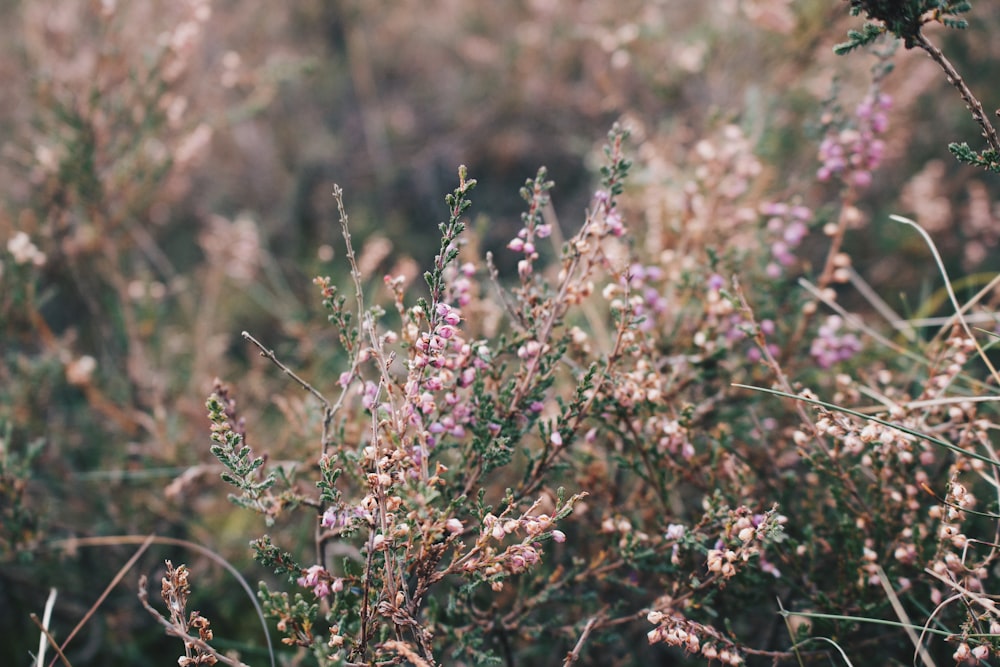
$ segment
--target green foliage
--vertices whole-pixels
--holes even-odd
[[[303,570],[295,560],[292,554],[280,550],[277,546],[273,544],[269,536],[265,535],[252,541],[251,545],[255,553],[256,560],[263,566],[270,569],[277,575],[288,575],[291,580]]]
[[[950,143],[948,146],[949,151],[962,163],[981,167],[991,172],[1000,174],[1000,153],[992,149],[985,149],[981,152],[977,152],[970,148],[966,142],[960,143]]]
[[[32,468],[36,463],[45,445],[44,440],[39,439],[27,444],[22,452],[14,444],[12,424],[0,421],[0,564],[16,559],[30,561],[36,548],[43,529],[42,522],[43,518],[38,512],[38,508],[32,506],[27,496],[28,488],[33,476]]]
[[[240,491],[240,495],[230,495],[231,500],[238,505],[258,511],[266,515],[269,525],[273,524],[274,499],[268,492],[274,485],[277,479],[275,472],[262,473],[261,469],[264,463],[263,457],[251,455],[251,448],[245,444],[244,434],[235,429],[232,422],[236,421],[235,404],[224,392],[212,394],[207,401],[208,417],[212,424],[212,453],[223,465],[227,471],[220,475],[224,481],[234,486]]]

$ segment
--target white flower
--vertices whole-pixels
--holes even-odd
[[[8,240],[7,249],[13,257],[15,264],[22,265],[30,263],[36,266],[40,266],[44,265],[46,259],[44,254],[32,243],[28,234],[22,231],[17,233],[12,238]]]

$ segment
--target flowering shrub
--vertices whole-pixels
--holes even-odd
[[[862,402],[862,385],[844,373],[834,383],[809,375],[817,388],[836,392],[830,405],[805,388],[793,389],[779,358],[783,334],[771,319],[758,321],[738,282],[730,287],[720,272],[772,276],[773,235],[791,219],[783,238],[797,247],[811,212],[801,205],[765,204],[766,223],[738,206],[760,171],[735,127],[721,134],[726,152],[705,141],[696,148],[694,178],[711,185],[693,210],[734,208],[734,218],[745,217],[744,244],[724,254],[685,254],[626,245],[625,179],[633,166],[622,153],[627,133],[617,128],[609,135],[603,179],[579,231],[564,242],[560,261],[541,271],[537,243],[552,236],[541,215],[552,187],[543,170],[521,190],[527,205],[522,228],[506,248],[520,256],[512,288],[503,287],[490,260],[482,269],[463,255],[463,217],[474,182],[461,171],[433,268],[425,274],[430,297],[408,306],[405,276],[387,276],[384,282],[399,319],[398,332],[383,309],[366,305],[344,215],[346,250],[355,277],[353,298],[342,296],[329,278],[315,279],[351,363],[337,382],[340,394],[335,402],[293,375],[324,407],[315,462],[317,494],[271,489],[278,476],[250,478],[264,460],[250,458],[228,390],[219,387],[208,402],[216,454],[230,470],[225,476],[243,492],[235,499],[275,520],[284,508],[311,508],[316,520],[316,563],[302,564],[266,537],[254,543],[259,560],[298,586],[293,596],[264,587],[260,593],[288,643],[310,648],[320,664],[405,660],[434,665],[446,655],[493,659],[505,623],[515,624],[527,638],[555,628],[540,617],[551,605],[576,600],[558,626],[568,664],[579,659],[586,640],[599,656],[616,644],[601,634],[641,616],[654,626],[646,640],[729,665],[757,656],[778,659],[815,652],[795,645],[759,648],[711,621],[737,600],[753,599],[765,580],[780,582],[786,605],[796,608],[820,595],[836,610],[856,609],[858,617],[803,613],[855,625],[888,604],[884,590],[943,601],[937,584],[919,588],[913,567],[926,562],[939,578],[956,571],[982,591],[985,570],[942,545],[969,546],[958,524],[973,497],[954,480],[943,505],[926,495],[934,471],[952,454],[948,479],[985,459],[952,442],[989,442],[970,399],[942,409],[976,346],[959,332],[924,351],[930,365],[922,393],[911,397],[893,390],[892,370],[881,370],[877,379],[889,422],[847,409]],[[814,415],[801,406],[785,425],[742,412],[721,375],[740,381],[766,379],[818,406]],[[809,351],[823,370],[841,366],[865,348],[857,334],[839,332],[845,320],[834,314],[819,325]],[[510,324],[492,339],[483,338],[468,314],[490,308],[472,279],[491,275]],[[797,476],[833,484],[808,494],[810,511],[800,506],[797,527],[779,509],[782,499],[798,497]],[[712,242],[706,219],[677,232],[688,249]],[[715,173],[744,176],[718,188],[705,166],[719,160]],[[857,551],[824,549],[825,531]],[[333,542],[350,549],[340,561],[329,556]],[[270,351],[248,336],[281,370],[291,373]],[[532,655],[508,636],[505,650]],[[767,451],[748,457],[767,432]],[[746,504],[752,498],[770,498],[772,505]],[[748,618],[747,636],[761,632]]]
[[[208,571],[207,545],[260,581],[254,602],[280,639],[272,663],[333,665],[446,664],[810,664],[833,661],[985,664],[1000,648],[1000,614],[993,600],[998,465],[992,441],[997,293],[993,275],[950,280],[933,240],[972,268],[995,252],[993,184],[969,176],[968,201],[950,201],[943,162],[916,169],[900,200],[920,220],[926,208],[935,224],[881,225],[894,172],[904,172],[914,101],[926,79],[892,75],[914,58],[894,43],[926,53],[971,110],[987,148],[951,148],[966,163],[995,170],[995,131],[967,82],[932,42],[934,23],[956,28],[968,2],[850,2],[844,9],[868,19],[840,48],[860,65],[822,102],[799,57],[778,74],[809,79],[809,96],[797,88],[772,106],[746,93],[746,109],[704,114],[723,89],[710,66],[718,56],[743,73],[745,53],[819,39],[820,14],[781,0],[689,8],[690,36],[676,40],[657,4],[641,3],[634,21],[606,3],[582,2],[571,38],[547,51],[540,36],[574,27],[546,1],[521,8],[504,55],[472,25],[492,25],[498,10],[428,2],[428,16],[450,18],[456,51],[487,72],[501,59],[521,75],[515,97],[549,90],[567,116],[625,111],[596,156],[585,205],[563,209],[559,170],[541,168],[520,187],[521,213],[482,224],[479,197],[491,204],[487,165],[460,168],[430,254],[390,241],[396,221],[367,210],[358,166],[325,206],[343,241],[304,227],[300,257],[284,257],[263,213],[231,210],[199,189],[227,173],[202,164],[243,145],[267,154],[260,127],[238,124],[277,97],[266,67],[210,41],[226,9],[201,0],[160,7],[152,40],[124,28],[153,21],[141,7],[106,2],[51,15],[25,8],[29,24],[68,48],[54,52],[27,41],[29,59],[59,75],[34,92],[39,112],[19,157],[26,165],[17,218],[0,217],[0,330],[10,342],[0,367],[0,582],[23,581],[33,610],[49,585],[76,591],[108,567],[109,591],[133,565],[150,571],[149,545],[172,549],[161,576],[162,615],[141,579],[139,602],[184,650],[178,664],[262,664],[267,660],[234,586]],[[412,8],[346,17],[342,39],[372,171],[390,182],[390,148],[414,132],[412,109],[372,87],[389,54],[368,52],[364,35],[434,41],[429,21],[412,26]],[[107,604],[111,653],[124,665],[149,655],[133,599]],[[46,642],[71,650],[82,602],[50,599]],[[898,275],[927,279],[919,306],[887,304]],[[664,125],[652,92],[697,102],[691,115]],[[90,546],[141,545],[124,566],[89,558]],[[473,90],[440,91],[443,107],[472,107]],[[102,37],[74,58],[72,23]],[[434,80],[454,81],[453,63],[434,57]],[[422,64],[405,56],[391,73],[402,82]],[[240,511],[220,511],[219,473]],[[229,109],[222,98],[243,89],[254,99]],[[963,238],[943,238],[947,221],[960,218]],[[575,71],[588,86],[548,86]],[[891,233],[899,235],[877,263],[870,257]],[[330,16],[306,2],[299,20]],[[256,566],[240,561],[249,538]],[[195,256],[173,251],[184,237]]]

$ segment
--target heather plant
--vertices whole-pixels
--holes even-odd
[[[891,38],[920,47],[923,26],[965,13],[965,3],[850,3],[872,23],[851,37],[867,81],[838,81],[825,103],[809,105],[811,139],[788,166],[768,148],[788,126],[749,107],[664,126],[637,108],[615,126],[593,164],[598,184],[582,212],[560,213],[561,185],[553,170],[538,169],[520,190],[523,211],[514,227],[477,221],[484,187],[461,168],[430,257],[409,258],[352,213],[360,176],[331,198],[343,241],[309,250],[323,262],[311,295],[277,266],[263,228],[249,215],[198,215],[196,263],[170,267],[171,227],[147,229],[199,182],[195,155],[210,135],[181,99],[190,67],[211,18],[206,2],[177,5],[176,23],[148,61],[95,57],[91,73],[42,89],[44,141],[32,152],[37,195],[2,246],[2,326],[12,342],[3,359],[5,431],[0,448],[3,575],[56,547],[75,559],[97,544],[141,545],[76,627],[81,627],[132,566],[151,571],[150,544],[192,553],[170,554],[162,578],[163,616],[140,581],[139,602],[184,649],[179,664],[262,663],[249,641],[226,645],[223,637],[251,635],[230,581],[202,577],[207,542],[236,559],[251,536],[262,610],[278,628],[285,664],[778,664],[985,661],[997,651],[998,615],[990,594],[995,556],[997,459],[992,447],[994,280],[974,296],[950,278],[927,229],[911,221],[890,223],[931,253],[920,258],[943,285],[916,319],[895,313],[858,249],[882,224],[876,199],[891,170],[903,170],[897,143],[907,110],[890,65],[907,66]],[[748,25],[810,41],[787,2],[720,3],[689,40],[666,40],[652,3],[637,20],[619,21],[621,8],[583,2],[577,39],[607,58],[582,57],[580,71],[598,75],[610,99],[655,86],[705,102],[725,87],[705,71],[705,97],[693,82],[709,63],[711,47]],[[174,465],[164,494],[103,488],[107,517],[63,493],[47,509],[36,491],[58,486],[52,470],[94,435],[131,444],[99,459],[132,483],[152,464]],[[363,83],[388,54],[367,54],[357,30],[437,38],[430,27],[358,10],[345,38],[366,110],[365,141],[389,178],[388,151],[408,116]],[[547,3],[529,3],[508,57],[529,91],[545,83],[546,69],[524,65],[542,50],[541,28],[564,29],[567,21]],[[446,8],[468,22],[457,48],[485,68],[494,62],[474,25],[496,15],[485,7]],[[80,328],[62,328],[58,315],[68,302],[60,271],[78,277],[89,315]],[[138,48],[116,28],[124,10],[105,2],[90,19],[121,48]],[[593,104],[593,89],[552,87],[552,95],[572,108]],[[139,639],[142,621],[107,610],[115,636]],[[42,405],[75,405],[66,423],[41,428]],[[574,62],[574,51],[559,41],[547,66],[560,73]],[[240,511],[222,513],[213,481],[220,473]],[[224,80],[238,86],[239,58],[223,57]],[[59,639],[49,615],[37,624],[55,648]],[[308,321],[309,300],[323,306],[327,322]],[[93,536],[113,529],[173,535]],[[189,434],[208,430],[210,444],[197,448]],[[208,367],[220,375],[204,403]],[[664,79],[657,58],[685,80]],[[918,220],[927,196],[912,196]],[[431,60],[447,78],[454,64]],[[413,57],[399,71],[424,66]]]
[[[742,288],[720,274],[773,277],[775,234],[782,225],[796,225],[781,238],[799,237],[811,211],[800,204],[744,205],[762,168],[734,125],[697,145],[675,210],[690,213],[682,227],[669,218],[640,245],[629,244],[622,198],[631,164],[623,157],[623,130],[610,134],[603,182],[579,232],[565,241],[560,262],[541,272],[537,244],[553,234],[542,214],[552,186],[543,170],[521,190],[529,210],[507,249],[519,256],[514,286],[504,288],[491,262],[486,267],[510,324],[494,341],[468,339],[464,312],[487,307],[469,281],[482,270],[460,259],[466,196],[474,184],[461,172],[433,269],[425,275],[429,296],[408,307],[404,278],[385,277],[402,330],[384,329],[385,311],[365,306],[344,216],[343,221],[356,298],[341,296],[328,278],[316,279],[352,363],[339,378],[340,398],[333,404],[250,335],[263,354],[315,396],[323,408],[315,495],[298,497],[268,490],[289,472],[251,477],[264,460],[252,457],[227,390],[220,387],[208,402],[217,454],[242,494],[235,499],[274,519],[274,510],[301,507],[315,514],[317,563],[305,564],[266,537],[254,543],[259,559],[300,590],[260,592],[288,643],[310,648],[321,663],[383,661],[500,660],[532,655],[530,644],[516,646],[502,623],[528,637],[555,629],[537,616],[552,605],[566,604],[559,628],[566,664],[580,660],[589,641],[596,655],[624,650],[620,626],[645,618],[649,645],[666,644],[711,661],[737,665],[754,656],[776,660],[815,655],[795,644],[805,624],[777,645],[758,646],[739,637],[762,632],[751,620],[729,618],[740,603],[762,604],[759,589],[779,580],[782,603],[830,634],[850,633],[862,645],[870,636],[863,622],[901,604],[898,596],[941,598],[940,589],[914,583],[913,564],[966,563],[949,549],[958,526],[939,523],[943,505],[951,522],[960,520],[972,497],[957,481],[961,503],[928,497],[933,472],[953,481],[964,467],[994,460],[949,442],[983,442],[985,423],[974,418],[977,401],[944,399],[976,346],[959,331],[914,355],[928,370],[903,382],[926,386],[917,396],[897,392],[891,369],[880,370],[871,389],[841,372],[832,383],[792,360],[783,367],[779,339],[813,331],[816,300],[799,303],[796,326],[783,330],[755,313],[782,307],[778,293],[752,308]],[[732,380],[776,383],[783,395],[818,406],[813,415],[802,407],[778,419],[748,414],[733,401]],[[858,335],[838,333],[845,320],[836,315],[824,319],[809,350],[821,368],[842,367],[864,349]],[[836,309],[829,286],[846,280],[849,265],[836,245],[859,215],[854,211],[825,226],[833,258],[817,299]],[[744,222],[733,246],[721,253],[711,230],[718,217]],[[893,407],[885,419],[855,410],[864,394]],[[845,178],[846,208],[869,180]],[[834,394],[831,403],[821,401],[788,372]],[[328,555],[333,538],[347,552],[339,563]],[[504,495],[490,499],[493,475],[504,481]],[[958,652],[977,634],[967,623]],[[782,502],[797,507],[794,518],[778,511]],[[796,482],[800,474],[813,483],[805,494]],[[857,116],[867,123],[871,110],[863,101]],[[942,625],[953,615],[942,607],[935,618]],[[370,427],[347,426],[362,415]],[[973,638],[980,657],[990,646]],[[754,447],[767,433],[767,450]],[[513,600],[499,596],[515,585]]]

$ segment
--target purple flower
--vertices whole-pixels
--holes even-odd
[[[860,351],[862,346],[859,338],[853,333],[839,334],[843,321],[839,316],[834,315],[827,318],[826,322],[820,328],[817,336],[813,341],[810,347],[810,354],[822,368],[829,368],[839,362],[848,360]]]

